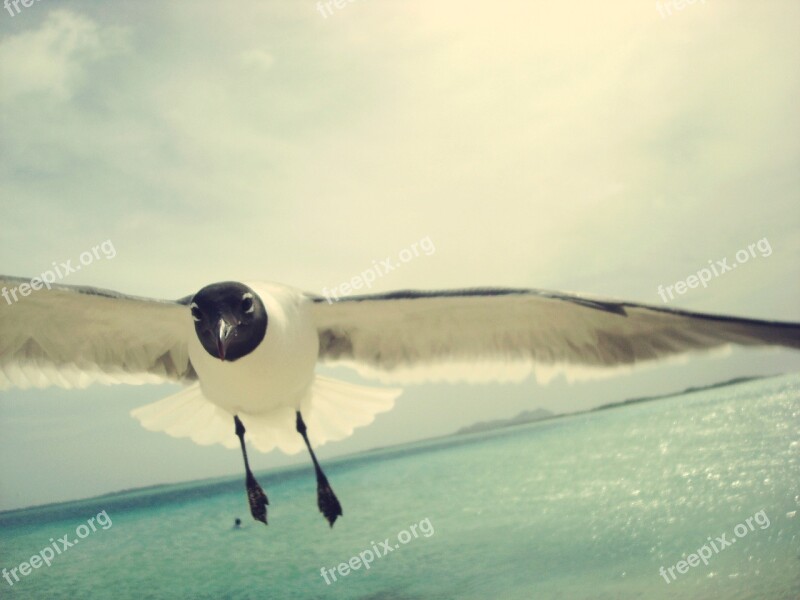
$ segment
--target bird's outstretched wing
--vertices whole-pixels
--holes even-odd
[[[571,379],[596,376],[615,371],[609,367],[629,369],[635,364],[696,351],[706,351],[734,344],[749,346],[782,346],[800,349],[800,323],[783,323],[705,314],[569,294],[535,290],[486,288],[432,292],[410,291],[347,297],[335,302],[309,295],[320,341],[320,360],[352,366],[363,375],[389,382],[416,382],[428,380],[461,380],[520,379],[535,370],[538,379],[545,381],[562,371]]]
[[[15,386],[22,388],[56,386],[68,388],[83,388],[93,383],[112,384],[116,383],[137,384],[195,380],[196,376],[188,359],[186,313],[185,301],[170,302],[129,296],[110,291],[87,287],[52,285],[50,289],[31,290],[24,298],[17,290],[16,299],[10,294],[0,299],[0,390]],[[0,288],[17,288],[30,280],[0,275]]]

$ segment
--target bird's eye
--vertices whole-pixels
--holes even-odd
[[[244,313],[248,314],[253,313],[255,309],[253,299],[253,294],[248,292],[243,295],[242,300],[242,309]]]
[[[199,308],[197,304],[193,302],[191,305],[191,313],[193,318],[195,322],[198,322],[202,320],[202,313]]]

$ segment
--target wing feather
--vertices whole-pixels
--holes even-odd
[[[697,352],[718,350],[732,344],[747,346],[783,346],[800,350],[800,325],[707,314],[578,295],[537,290],[484,288],[435,292],[410,291],[347,297],[333,303],[319,296],[309,296],[320,341],[320,359],[324,362],[349,366],[368,377],[376,377],[387,382],[417,382],[429,380],[463,380],[522,379],[534,369],[539,379],[548,379],[561,372],[571,379],[598,376],[618,370],[627,370],[640,363]]]
[[[26,298],[17,293],[17,301],[0,300],[0,389],[57,386],[67,388],[83,388],[93,383],[112,384],[122,383],[133,384],[193,381],[196,376],[189,361],[185,301],[172,302],[135,297],[95,288],[74,286],[52,285],[50,289],[33,290]],[[17,288],[28,280],[0,275],[0,288]]]

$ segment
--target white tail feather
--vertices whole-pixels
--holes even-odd
[[[232,415],[208,401],[203,395],[199,384],[194,384],[165,399],[133,409],[130,414],[139,421],[144,428],[153,431],[163,431],[174,437],[188,437],[200,445],[210,445],[218,442],[228,448],[236,448],[239,444],[234,432],[233,419]]]
[[[350,436],[355,428],[371,423],[377,414],[391,409],[402,390],[361,386],[317,375],[314,380],[307,396],[301,403],[301,412],[307,427],[309,440],[314,448],[331,441],[337,441]],[[233,415],[204,398],[199,384],[194,384],[169,397],[133,410],[130,414],[148,430],[164,432],[174,437],[187,437],[201,445],[221,444],[228,448],[237,448],[239,444],[234,432]],[[254,415],[243,413],[239,415],[246,429],[246,440],[263,453],[277,448],[286,454],[296,454],[305,448],[302,438],[296,431],[295,408],[283,407],[266,413]]]

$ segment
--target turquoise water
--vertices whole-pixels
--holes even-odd
[[[0,514],[0,566],[11,569],[63,535],[76,540],[76,528],[105,510],[111,526],[80,529],[83,539],[11,586],[0,578],[1,598],[217,598],[470,599],[593,598],[799,598],[800,587],[800,376],[789,376],[489,433],[424,443],[328,462],[327,471],[346,513],[331,531],[315,507],[315,481],[310,467],[259,474],[270,498],[269,528],[245,518],[242,530],[232,530],[233,517],[247,515],[242,478],[166,487],[38,509]],[[387,537],[393,551],[327,584],[320,572],[380,546]],[[737,540],[681,575],[673,565],[722,535]],[[675,578],[668,585],[658,570],[672,567]]]

